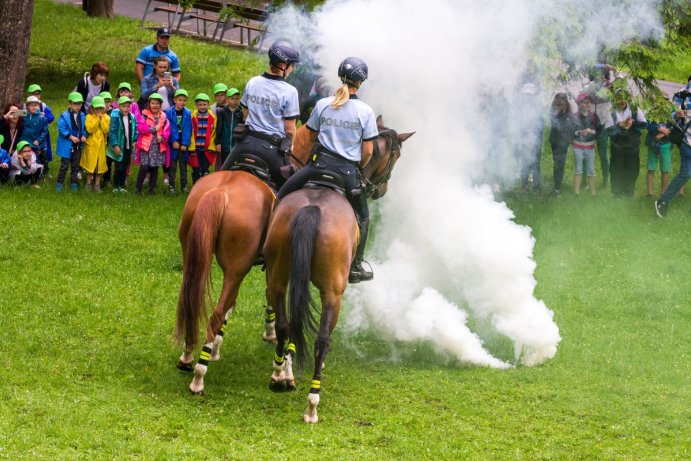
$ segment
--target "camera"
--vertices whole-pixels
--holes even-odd
[[[170,80],[172,77],[172,76],[171,72],[167,71],[162,75],[164,75],[164,79],[166,79]]]
[[[27,114],[27,110],[20,109],[13,112],[12,114],[17,116],[20,117],[25,117]]]

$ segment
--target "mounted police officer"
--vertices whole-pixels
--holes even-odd
[[[300,62],[299,52],[285,41],[277,41],[269,49],[269,71],[248,81],[240,102],[246,122],[246,133],[236,133],[236,144],[223,165],[222,170],[230,170],[248,154],[258,157],[266,163],[273,183],[279,188],[285,181],[280,169],[289,163],[288,156],[290,152],[291,141],[296,131],[296,120],[300,115],[297,90],[284,80],[294,70],[295,64]]]
[[[316,174],[326,171],[340,175],[345,185],[346,196],[356,213],[361,228],[361,237],[350,269],[349,282],[354,283],[373,279],[372,272],[363,268],[362,263],[368,233],[369,213],[366,194],[361,186],[360,169],[366,165],[371,158],[378,133],[374,111],[366,104],[358,99],[356,93],[360,86],[368,77],[368,67],[364,61],[355,57],[348,57],[340,65],[337,73],[343,84],[337,91],[335,95],[318,101],[306,125],[310,132],[312,141],[316,141],[313,155],[309,164],[289,179],[280,190],[278,196],[279,200],[290,193],[299,189]]]

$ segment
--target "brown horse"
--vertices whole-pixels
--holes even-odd
[[[349,270],[358,241],[358,227],[354,211],[345,197],[332,189],[300,189],[286,196],[275,209],[272,215],[264,247],[267,282],[267,303],[276,313],[277,343],[270,388],[275,391],[295,388],[292,366],[294,356],[301,365],[306,357],[306,333],[317,333],[314,348],[314,369],[304,421],[316,424],[323,363],[329,348],[331,334],[337,323],[342,296],[348,283]],[[400,144],[414,133],[398,134],[392,130],[380,128],[380,136],[371,159],[363,172],[369,197],[378,198],[384,195],[391,172],[400,154]],[[318,323],[313,312],[316,308],[309,292],[310,280],[320,292],[321,314]],[[288,287],[289,291],[288,316],[286,306]]]
[[[177,318],[174,338],[184,349],[177,367],[188,372],[194,370],[194,377],[189,387],[193,393],[202,393],[204,389],[204,378],[210,360],[218,360],[226,323],[235,306],[240,284],[259,258],[275,196],[270,187],[255,176],[245,171],[220,171],[200,179],[194,186],[186,202],[179,228],[179,236],[183,257],[183,276],[177,308]],[[214,255],[223,272],[223,285],[217,304],[207,322],[207,301],[211,276],[211,262]],[[307,129],[302,127],[296,135],[292,161],[297,168],[304,166],[312,147]],[[267,310],[266,330],[263,335],[266,341],[275,341],[273,312]],[[197,363],[193,368],[194,352],[199,343],[200,326],[205,327],[205,342]]]

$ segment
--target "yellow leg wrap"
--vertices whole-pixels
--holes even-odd
[[[314,389],[320,389],[320,380],[312,380],[311,383],[311,388]]]

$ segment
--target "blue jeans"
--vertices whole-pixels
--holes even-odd
[[[680,171],[671,181],[665,192],[661,195],[660,200],[663,202],[668,203],[677,195],[679,191],[687,182],[691,176],[691,146],[682,143],[681,152],[681,158]]]

